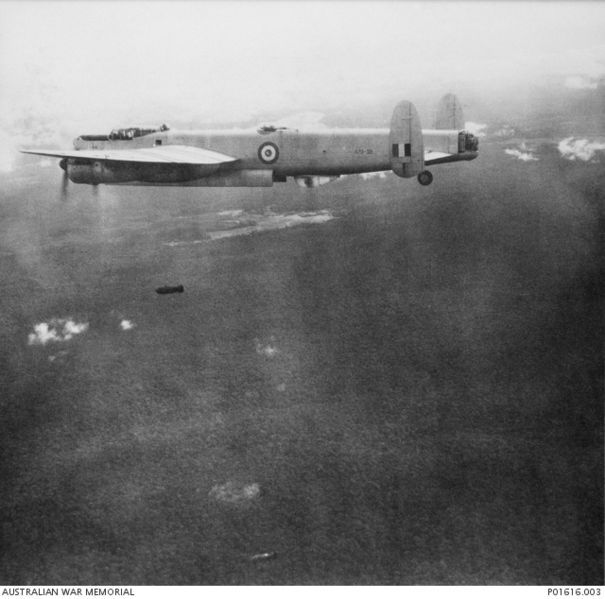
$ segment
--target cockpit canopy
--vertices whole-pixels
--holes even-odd
[[[114,129],[109,135],[80,135],[75,142],[76,143],[81,140],[85,142],[96,141],[121,140],[131,140],[138,137],[159,132],[164,132],[169,130],[168,125],[164,124],[158,127],[134,127]]]
[[[265,124],[260,126],[257,130],[258,133],[263,135],[277,132],[278,131],[287,130],[288,128],[284,126],[277,126],[269,124]]]
[[[133,127],[116,129],[112,130],[108,137],[109,140],[128,140],[154,133],[159,132],[164,132],[169,130],[169,128],[165,123],[158,127]]]

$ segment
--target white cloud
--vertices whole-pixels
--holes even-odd
[[[80,334],[88,329],[88,323],[77,323],[71,320],[66,320],[63,325],[63,333],[64,339],[69,340],[75,335]]]
[[[506,154],[516,157],[518,160],[526,162],[535,161],[539,160],[534,154],[528,151],[508,148],[504,150]]]
[[[78,323],[70,319],[51,319],[48,323],[44,322],[34,325],[34,331],[28,335],[28,345],[45,345],[50,342],[62,342],[71,340],[76,335],[78,335],[88,330],[89,323]]]
[[[293,213],[279,214],[273,212],[269,209],[263,214],[248,211],[240,210],[227,210],[216,213],[220,219],[212,224],[215,229],[204,232],[206,237],[190,240],[175,240],[162,244],[166,246],[176,248],[202,244],[222,239],[240,236],[252,235],[257,233],[311,224],[323,224],[336,218],[330,210],[309,211]]]
[[[198,240],[186,241],[173,241],[164,243],[163,245],[170,247],[179,247],[183,246],[196,245],[204,243],[207,240],[201,239],[196,239]]]
[[[242,221],[242,226],[238,226],[231,228],[232,223],[229,221],[230,228],[224,230],[212,231],[207,234],[211,240],[217,240],[236,236],[247,235],[266,231],[293,227],[308,224],[322,224],[336,218],[329,210],[321,210],[319,211],[314,211],[284,214],[276,214],[271,212],[264,214],[247,213]],[[201,239],[185,243],[202,243]],[[172,245],[180,244],[185,242],[171,242]]]
[[[385,171],[378,171],[380,172],[376,172],[360,173],[359,176],[364,180],[368,180],[376,178],[382,178],[380,179],[386,178],[387,174]]]
[[[593,161],[598,157],[598,153],[605,151],[605,143],[596,141],[590,141],[587,139],[574,139],[572,136],[559,142],[558,149],[563,158],[573,161],[577,159],[586,162]]]
[[[47,323],[39,323],[34,326],[34,333],[30,333],[28,337],[28,343],[31,345],[37,344],[44,345],[51,341],[59,341],[63,340],[54,328],[50,327]]]
[[[566,88],[573,89],[589,89],[593,90],[597,89],[598,85],[598,81],[590,77],[583,75],[574,75],[566,78],[564,84]]]
[[[3,85],[0,101],[0,117],[12,122],[18,119],[27,130],[41,129],[39,124],[63,124],[72,137],[80,133],[106,132],[116,125],[175,118],[234,122],[269,114],[312,114],[313,110],[339,109],[342,105],[361,106],[405,89],[412,98],[428,89],[442,90],[447,83],[489,85],[493,82],[527,81],[542,73],[592,73],[599,65],[593,46],[602,42],[603,3],[388,2],[260,2],[244,3],[204,2],[169,2],[121,3],[119,17],[106,27],[107,4],[101,2],[71,3],[0,2],[0,79]],[[406,62],[378,59],[390,53],[404,21],[418,25],[405,31]],[[171,52],[148,32],[159,30],[171,41]],[[473,21],[472,35],[459,35]],[[204,86],[199,86],[199,72],[206,73]],[[91,44],[90,39],[103,39],[104,44]],[[585,50],[567,55],[578,46]]]
[[[63,351],[59,351],[55,354],[49,355],[48,358],[48,362],[51,363],[63,364],[65,360],[64,360],[68,353],[66,350],[61,350]]]
[[[468,120],[465,124],[465,130],[471,133],[477,137],[485,137],[486,133],[485,134],[485,130],[489,125],[485,124],[476,123]]]
[[[303,176],[298,176],[294,177],[295,182],[301,187],[306,188],[314,188],[338,180],[341,176],[326,176],[308,175]]]
[[[16,159],[18,155],[16,145],[14,141],[10,136],[3,132],[0,132],[0,172],[5,173],[12,172]]]
[[[264,356],[268,358],[273,358],[280,352],[275,344],[275,340],[272,335],[268,343],[263,343],[259,340],[255,338],[255,345],[256,353]]]
[[[244,211],[241,209],[236,209],[234,210],[227,210],[218,212],[217,215],[223,217],[231,217],[233,218],[238,217],[243,215]]]
[[[122,319],[120,323],[120,326],[123,331],[125,331],[133,329],[134,327],[135,326],[133,322],[126,319]]]
[[[240,484],[230,481],[221,485],[217,485],[213,486],[209,493],[210,497],[220,502],[238,505],[246,504],[259,498],[261,491],[259,483],[244,484]]]
[[[514,128],[509,125],[505,125],[498,129],[492,134],[495,137],[505,138],[508,137],[512,137],[514,136],[516,132]]]

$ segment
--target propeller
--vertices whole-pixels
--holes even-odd
[[[63,158],[59,163],[59,167],[63,169],[63,174],[61,188],[61,199],[66,201],[67,197],[67,191],[69,179],[67,171],[67,159]]]
[[[63,174],[61,188],[61,199],[66,200],[68,196],[67,189],[68,191],[68,185],[70,180],[68,172],[68,158],[62,158],[59,163],[60,168],[64,171]],[[92,192],[93,196],[97,197],[99,192],[99,187],[97,183],[92,183]]]

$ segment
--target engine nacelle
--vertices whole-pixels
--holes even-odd
[[[115,161],[98,161],[82,159],[75,159],[69,158],[65,166],[70,180],[75,183],[98,184],[115,184],[135,182],[159,184],[163,183],[170,184],[179,184],[201,178],[209,172],[206,165],[201,166],[196,165],[152,164],[130,162],[126,163]]]
[[[71,158],[61,162],[61,167],[66,170],[70,180],[76,183],[93,184],[167,185],[189,186],[200,187],[268,187],[273,185],[273,171],[268,169],[221,170],[220,165],[212,165],[170,164],[100,161],[95,161]]]
[[[420,120],[415,106],[410,101],[402,101],[395,108],[392,115],[389,139],[392,172],[401,177],[408,178],[416,176],[424,170],[424,149],[423,138]]]
[[[269,187],[273,186],[274,179],[272,170],[268,169],[242,169],[233,171],[220,171],[215,174],[207,176],[197,180],[182,184],[183,186],[202,187]]]

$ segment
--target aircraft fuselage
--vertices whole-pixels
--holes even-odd
[[[109,135],[83,135],[74,140],[74,150],[21,150],[26,153],[58,157],[67,177],[75,183],[92,184],[203,186],[269,186],[292,177],[300,184],[311,187],[341,175],[386,171],[390,171],[402,178],[417,177],[421,185],[429,185],[433,178],[425,166],[474,159],[478,152],[478,140],[470,133],[460,129],[464,121],[460,104],[452,94],[446,94],[439,103],[436,129],[422,130],[417,110],[411,102],[404,100],[395,105],[389,129],[321,129],[314,131],[302,131],[285,127],[263,126],[256,130],[229,130],[185,131],[171,130],[167,126],[114,129]]]
[[[285,181],[287,176],[296,177],[309,175],[330,176],[391,170],[391,150],[389,142],[389,129],[348,129],[309,131],[301,132],[295,129],[278,129],[270,132],[252,131],[239,132],[227,130],[201,131],[162,131],[127,140],[93,139],[77,138],[74,142],[75,150],[128,150],[172,145],[203,148],[239,157],[236,162],[222,166],[214,173],[210,175],[200,171],[196,177],[196,167],[192,165],[153,166],[104,162],[78,164],[76,160],[68,163],[68,174],[74,182],[90,183],[99,182],[136,185],[183,185],[187,186],[242,185],[270,186],[275,181]],[[477,156],[476,152],[458,152],[458,131],[424,131],[425,143],[433,137],[436,141],[432,144],[435,149],[449,152],[454,144],[460,160],[470,160]]]

